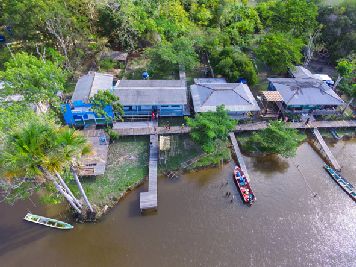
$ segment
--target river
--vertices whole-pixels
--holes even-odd
[[[306,142],[299,147],[296,157],[288,160],[277,157],[245,157],[257,201],[250,207],[243,205],[241,199],[237,193],[231,179],[233,164],[228,164],[220,168],[209,169],[188,174],[175,181],[163,177],[159,178],[159,209],[156,214],[141,216],[139,212],[139,192],[145,190],[146,185],[132,192],[98,224],[76,224],[74,230],[66,232],[50,229],[22,221],[27,209],[40,214],[54,216],[58,211],[34,204],[30,201],[19,202],[13,208],[0,203],[0,266],[173,266],[356,266],[356,205],[336,184],[322,168],[323,161]],[[343,169],[342,174],[356,186],[356,141],[339,142],[331,148]],[[224,196],[227,191],[231,191],[236,198],[232,201]],[[297,164],[306,178],[298,173]],[[312,191],[318,194],[314,199]]]

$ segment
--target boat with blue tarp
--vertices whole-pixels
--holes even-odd
[[[247,179],[245,175],[239,166],[235,166],[234,171],[234,181],[239,190],[240,193],[245,204],[249,204],[251,205],[256,199],[254,194]]]
[[[355,189],[351,183],[350,183],[344,178],[336,171],[334,169],[327,165],[324,165],[325,170],[326,170],[333,179],[355,202],[356,200],[356,193]]]

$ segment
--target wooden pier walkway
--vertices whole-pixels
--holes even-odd
[[[322,137],[318,129],[314,127],[313,132],[313,133],[319,145],[319,149],[322,154],[335,170],[340,171],[341,169],[341,167],[332,153]]]
[[[159,127],[151,122],[147,121],[148,122],[120,122],[114,123],[113,128],[120,136],[133,136],[146,135],[159,134],[157,135],[166,134],[181,134],[188,133],[191,131],[190,127],[184,126],[171,126],[170,128],[164,127]],[[356,120],[352,120],[348,121],[317,121],[311,122],[307,125],[303,122],[290,122],[289,125],[291,128],[298,129],[328,128],[356,128]],[[238,124],[236,127],[235,132],[246,131],[255,131],[264,129],[268,127],[268,122],[254,122],[256,123]]]
[[[307,125],[303,122],[289,122],[289,126],[292,128],[297,129],[321,128],[350,128],[355,127],[356,129],[356,120],[351,120],[347,121],[317,121],[309,122]],[[267,128],[268,124],[268,122],[257,122],[253,123],[243,124],[238,124],[236,128],[236,131],[252,131],[261,130]]]
[[[158,155],[159,151],[158,144],[158,135],[156,134],[154,135],[150,135],[150,140],[149,163],[149,183],[148,192],[141,192],[140,195],[140,206],[141,212],[145,210],[152,209],[157,209],[158,204],[157,203],[157,173]]]
[[[250,181],[250,179],[248,173],[247,168],[240,150],[234,133],[232,132],[230,132],[229,135],[230,138],[236,155],[239,165],[241,169],[244,173],[248,181]]]

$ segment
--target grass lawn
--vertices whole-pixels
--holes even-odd
[[[181,164],[202,154],[201,148],[192,141],[188,134],[182,135],[171,135],[171,148],[168,152],[160,151],[160,157],[159,172],[163,173],[168,171],[181,169]]]
[[[90,201],[97,206],[102,207],[116,201],[125,192],[131,187],[140,182],[144,177],[148,175],[148,137],[123,137],[112,143],[109,148],[108,161],[105,174],[94,178],[89,177],[83,178],[83,186],[87,194]]]

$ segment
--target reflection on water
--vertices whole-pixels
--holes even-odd
[[[12,209],[6,206],[0,205],[1,214],[7,214],[0,222],[0,236],[1,240],[0,253],[1,266],[104,266],[352,266],[356,261],[355,225],[356,217],[355,203],[341,190],[322,168],[323,162],[308,144],[304,144],[298,149],[297,156],[293,159],[282,159],[278,157],[254,158],[245,157],[250,172],[251,184],[258,199],[251,208],[243,205],[232,182],[232,165],[190,173],[175,182],[163,177],[159,178],[159,210],[155,215],[141,216],[139,212],[139,192],[145,190],[147,185],[132,192],[98,224],[75,225],[75,230],[68,232],[58,231],[24,223],[22,219],[30,203],[21,203]],[[338,142],[332,149],[343,168],[343,175],[355,184],[356,142]],[[231,191],[235,197],[234,202],[224,196],[227,191]],[[295,165],[299,165],[304,177],[299,172]],[[314,198],[311,191],[317,192],[318,196]],[[38,213],[45,212],[38,207]]]
[[[289,162],[281,157],[276,155],[269,155],[267,156],[261,156],[250,158],[251,164],[254,171],[259,171],[267,174],[276,173],[274,172],[284,173],[288,170],[289,164]]]

